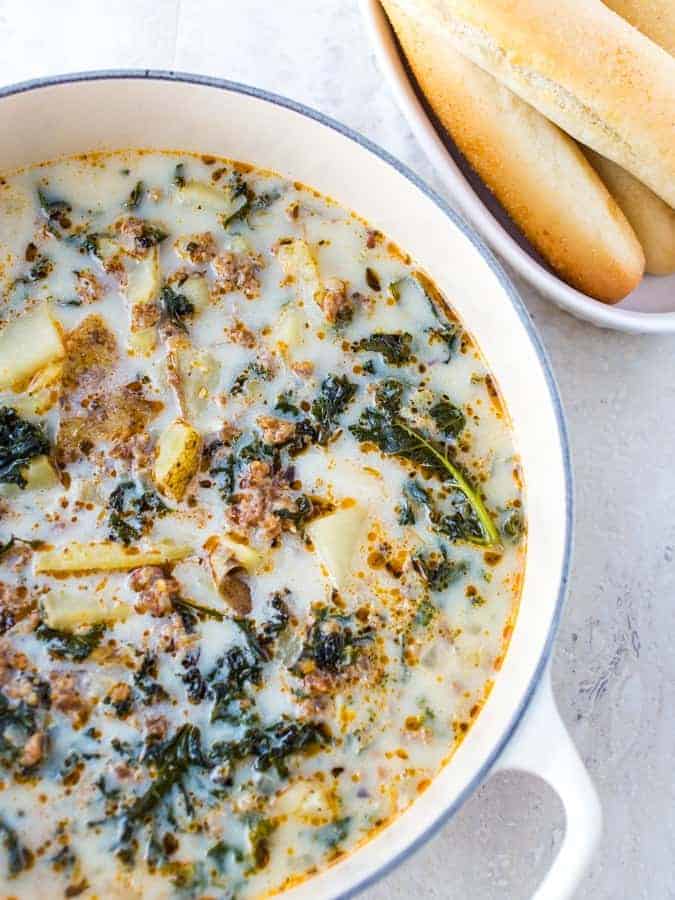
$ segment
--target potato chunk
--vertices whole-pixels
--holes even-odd
[[[160,490],[174,499],[181,500],[189,482],[198,470],[201,450],[201,438],[198,432],[188,423],[178,418],[166,428],[159,440],[154,470],[154,479]]]
[[[158,248],[155,246],[145,258],[130,265],[127,271],[126,295],[130,305],[130,325],[129,348],[131,352],[140,355],[148,355],[154,351],[157,339],[157,331],[156,326],[160,317],[159,303],[160,277]]]
[[[48,489],[59,485],[59,478],[54,468],[46,455],[40,455],[31,460],[28,466],[23,470],[22,474],[26,481],[26,488],[34,490]]]
[[[131,606],[123,602],[114,603],[109,599],[86,592],[76,594],[58,590],[54,590],[44,596],[42,603],[44,619],[49,627],[62,631],[70,632],[81,626],[90,626],[111,623],[124,620],[130,615]]]
[[[112,541],[85,543],[74,542],[59,548],[34,552],[35,573],[67,573],[93,571],[129,570],[146,565],[160,565],[185,558],[193,552],[189,546],[173,544],[167,541],[144,547],[128,547]]]
[[[0,333],[0,389],[14,388],[19,390],[38,371],[64,356],[64,346],[60,330],[46,304],[23,316],[5,326]]]
[[[310,524],[307,531],[322,561],[327,568],[334,586],[340,590],[350,573],[353,556],[360,542],[367,516],[366,510],[357,503],[323,517]]]

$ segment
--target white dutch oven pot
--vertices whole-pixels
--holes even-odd
[[[430,837],[495,770],[519,769],[540,775],[561,795],[567,816],[566,836],[553,867],[535,895],[540,900],[570,898],[589,861],[601,831],[601,813],[595,791],[559,717],[551,694],[549,662],[567,586],[572,536],[572,485],[568,443],[559,395],[547,359],[526,310],[498,263],[480,240],[442,201],[398,162],[356,134],[297,104],[250,88],[216,80],[157,72],[107,72],[52,78],[0,90],[0,171],[76,152],[134,147],[194,150],[247,161],[309,184],[359,213],[407,251],[428,271],[476,338],[498,380],[512,418],[525,477],[529,532],[527,560],[521,607],[505,662],[485,707],[452,760],[411,808],[363,848],[287,894],[295,900],[347,897],[384,874]]]

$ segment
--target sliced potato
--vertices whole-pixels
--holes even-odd
[[[195,273],[187,278],[180,287],[179,293],[183,294],[194,307],[195,312],[200,312],[208,306],[209,302],[209,287],[205,276],[199,273]]]
[[[367,517],[367,511],[363,506],[356,504],[340,509],[331,514],[316,520],[308,526],[307,531],[317,552],[328,570],[335,587],[339,589],[343,586],[350,572],[355,551],[360,543]]]
[[[129,262],[127,270],[126,296],[130,305],[130,327],[129,348],[132,353],[139,355],[149,355],[155,349],[157,338],[156,324],[159,318],[158,302],[161,283],[158,249],[156,245],[142,260]]]
[[[79,627],[111,623],[124,620],[128,617],[132,610],[131,606],[123,602],[113,602],[108,598],[97,596],[89,592],[73,593],[57,590],[53,590],[44,596],[41,603],[44,619],[49,627],[62,631],[72,631]]]
[[[209,351],[203,348],[196,348],[187,340],[174,345],[168,356],[168,365],[177,378],[177,395],[183,414],[202,426],[199,416],[204,412],[213,398],[213,394],[219,382],[220,369],[217,361]]]
[[[176,193],[180,202],[190,206],[196,210],[209,210],[222,215],[227,219],[244,206],[248,202],[244,193],[234,196],[230,190],[224,190],[204,182],[190,180]]]
[[[207,543],[210,547],[213,569],[213,559],[219,560],[225,560],[228,553],[235,561],[250,574],[259,570],[266,561],[265,556],[260,552],[246,543],[242,543],[231,536],[225,534],[210,539]],[[214,581],[221,572],[222,562],[215,562]]]
[[[23,476],[26,481],[26,489],[35,490],[48,489],[57,486],[60,482],[56,471],[46,455],[41,455],[34,458],[22,472]]]
[[[63,358],[65,352],[60,327],[45,304],[35,310],[6,325],[0,333],[0,389],[14,388],[21,389],[34,374],[56,360]]]
[[[198,432],[188,423],[183,420],[177,419],[168,426],[159,439],[154,469],[154,479],[160,490],[176,500],[181,500],[189,482],[198,470],[201,451],[201,438]]]
[[[275,342],[280,345],[285,352],[292,356],[304,346],[307,319],[300,309],[290,304],[283,310],[275,327],[273,334]]]
[[[67,573],[89,571],[129,570],[146,565],[160,565],[185,558],[192,553],[192,548],[185,545],[179,545],[166,541],[144,547],[128,547],[111,541],[85,543],[73,542],[62,547],[51,550],[36,551],[33,556],[36,573]]]
[[[59,396],[59,387],[64,369],[63,360],[55,360],[37,372],[30,381],[26,391],[31,401],[35,415],[43,415],[55,404]]]
[[[315,292],[321,289],[318,263],[312,248],[304,239],[291,239],[285,242],[276,245],[275,253],[281,267],[286,280],[297,284],[304,300],[311,300]]]

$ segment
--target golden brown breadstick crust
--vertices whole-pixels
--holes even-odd
[[[653,41],[675,56],[675,0],[604,0],[606,5]]]
[[[625,214],[641,244],[645,254],[647,273],[654,275],[667,275],[675,272],[675,211],[666,204],[649,189],[620,167],[590,150],[586,150],[586,155]]]
[[[454,49],[443,33],[405,14],[396,0],[384,0],[384,5],[420,87],[465,157],[552,268],[565,280],[583,292],[606,302],[617,302],[635,288],[643,275],[644,253],[626,219],[573,140],[493,78]]]
[[[598,0],[482,0],[401,0],[400,6],[413,17],[424,20],[433,30],[443,34],[463,53],[572,136],[628,170],[671,205],[675,207],[675,59]]]

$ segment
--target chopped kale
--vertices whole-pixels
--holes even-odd
[[[126,201],[124,202],[123,207],[128,210],[136,210],[142,203],[146,193],[146,189],[143,181],[139,180],[135,185]]]
[[[0,482],[16,484],[23,489],[26,485],[26,480],[23,474],[23,470],[34,457],[49,453],[50,446],[47,438],[41,428],[21,418],[14,409],[6,406],[0,408]]]
[[[460,329],[458,325],[444,323],[441,325],[427,329],[430,343],[437,342],[444,344],[447,350],[446,362],[450,361],[459,341]]]
[[[215,698],[211,713],[211,722],[223,720],[236,724],[241,720],[241,705],[237,702],[245,698],[247,684],[260,685],[262,680],[262,668],[259,660],[240,646],[234,646],[217,662],[216,669],[209,677],[211,695]]]
[[[390,365],[401,366],[412,361],[412,335],[404,331],[404,333],[375,333],[352,343],[352,350],[359,352],[367,351],[380,353]]]
[[[314,506],[310,498],[306,494],[302,494],[293,501],[295,505],[293,509],[282,508],[275,511],[275,515],[279,518],[292,523],[292,525],[297,532],[302,533],[304,526],[314,515]]]
[[[172,605],[174,609],[180,616],[187,631],[192,633],[197,622],[201,618],[212,618],[222,622],[226,617],[225,613],[213,608],[200,605],[193,601],[180,597],[172,597]]]
[[[153,768],[151,784],[145,792],[135,797],[122,814],[116,849],[123,862],[132,863],[134,854],[132,840],[135,833],[170,795],[174,787],[182,791],[188,811],[191,807],[184,785],[184,780],[192,768],[207,769],[210,765],[202,750],[201,731],[196,725],[185,724],[180,727],[172,738],[165,742],[150,745],[144,761]]]
[[[429,413],[439,430],[446,436],[457,437],[465,427],[466,423],[466,419],[463,411],[448,400],[440,400],[430,408]]]
[[[329,849],[334,849],[345,840],[349,833],[351,821],[351,817],[346,816],[335,820],[323,826],[317,828],[314,833],[314,837],[317,842]]]
[[[399,525],[406,525],[415,524],[416,520],[416,517],[414,509],[408,498],[404,497],[401,503],[396,508],[398,518],[397,519]]]
[[[180,163],[175,166],[172,182],[176,187],[180,188],[184,187],[186,182],[185,173],[185,167],[184,163]]]
[[[134,675],[134,684],[143,697],[143,703],[148,705],[168,699],[169,696],[163,686],[156,681],[158,674],[158,670],[157,657],[150,652],[146,652],[143,657],[140,665]]]
[[[425,628],[431,623],[438,613],[438,609],[430,600],[423,598],[419,604],[414,619],[414,624]]]
[[[375,395],[375,402],[377,406],[382,408],[393,414],[398,412],[401,408],[403,395],[406,387],[404,384],[394,379],[386,379],[378,383]]]
[[[23,871],[31,866],[33,860],[33,856],[32,852],[22,845],[18,837],[16,832],[4,819],[0,818],[0,832],[7,857],[7,875],[10,880],[16,877]]]
[[[168,237],[168,232],[160,225],[146,221],[144,220],[141,233],[135,237],[135,245],[137,250],[145,250],[157,245],[163,241]]]
[[[222,217],[223,228],[227,228],[236,222],[244,222],[248,227],[252,227],[252,220],[256,214],[267,209],[280,198],[280,191],[273,191],[256,194],[244,179],[239,172],[234,171],[230,177],[227,185],[232,202],[239,201],[237,208],[231,215]]]
[[[234,452],[229,454],[214,461],[213,465],[209,470],[209,475],[213,478],[222,498],[226,502],[230,502],[235,491],[237,462]]]
[[[287,628],[290,618],[290,613],[287,601],[290,592],[287,588],[284,592],[276,591],[272,596],[270,603],[271,609],[271,613],[267,620],[263,623],[261,630],[261,636],[264,641],[268,643],[274,640]]]
[[[234,396],[242,393],[249,380],[256,379],[265,380],[269,380],[272,373],[266,368],[258,363],[251,363],[237,376],[230,390],[230,394]]]
[[[467,529],[466,539],[481,544],[499,544],[499,533],[477,490],[472,486],[468,478],[455,463],[450,460],[446,447],[436,442],[411,426],[403,417],[370,406],[363,411],[357,423],[349,428],[358,441],[373,443],[384,455],[393,455],[406,460],[421,468],[426,474],[435,476],[456,486],[465,497],[473,511],[473,518],[479,528]]]
[[[57,630],[50,627],[43,622],[38,627],[35,632],[37,638],[48,643],[48,649],[51,656],[58,658],[67,658],[75,662],[80,662],[88,658],[101,642],[105,629],[105,625],[97,625],[85,632],[70,633]]]
[[[305,675],[306,662],[310,662],[319,669],[336,674],[342,671],[354,662],[362,646],[372,641],[374,637],[374,629],[369,626],[355,626],[350,617],[331,612],[325,607],[309,628],[305,642],[299,657],[290,670],[294,675]]]
[[[249,823],[248,838],[251,848],[252,867],[250,871],[258,871],[266,867],[270,861],[269,838],[277,826],[271,820],[257,814],[251,814]]]
[[[38,730],[36,709],[22,700],[13,706],[5,695],[0,692],[0,767],[10,768],[18,759],[28,738]]]
[[[426,555],[418,554],[413,561],[416,568],[429,588],[433,592],[442,592],[466,573],[468,568],[464,561],[449,558],[446,548],[442,546],[440,552],[435,552]]]
[[[170,285],[166,284],[161,288],[160,299],[162,311],[165,318],[181,331],[187,334],[187,330],[186,320],[191,318],[194,313],[194,305],[185,295],[175,291]]]
[[[39,205],[42,212],[48,219],[57,219],[71,212],[72,212],[72,205],[63,199],[49,196],[43,189],[38,188],[37,193]]]
[[[39,254],[34,257],[31,266],[27,274],[19,277],[15,279],[14,284],[31,284],[46,279],[54,268],[54,264],[51,258],[43,254]]]
[[[108,502],[110,513],[108,521],[110,539],[128,545],[140,539],[143,534],[152,527],[154,516],[163,517],[169,510],[160,497],[154,490],[134,481],[123,481],[111,492]]]
[[[431,515],[434,529],[452,540],[463,540],[473,543],[484,543],[484,531],[482,523],[466,495],[461,490],[454,490],[445,500],[443,510],[433,509]]]
[[[188,698],[191,703],[198,704],[202,702],[206,696],[208,689],[207,683],[198,666],[200,650],[188,650],[180,665],[186,670],[180,677],[183,683],[186,685]]]
[[[357,386],[348,380],[346,376],[338,376],[330,374],[322,382],[319,394],[312,404],[311,413],[318,427],[318,443],[325,446],[336,431],[338,419],[352,400],[357,390]]]
[[[521,511],[517,509],[512,509],[507,512],[502,522],[501,527],[502,532],[508,539],[514,543],[518,542],[522,536],[524,529],[524,520]]]
[[[300,415],[300,408],[292,402],[292,395],[289,393],[283,393],[277,397],[274,409],[280,412],[291,415]]]
[[[253,768],[259,771],[266,771],[273,767],[282,778],[289,775],[288,758],[294,754],[311,752],[328,744],[329,736],[323,723],[311,722],[302,722],[298,720],[280,720],[272,725],[262,728],[254,727],[245,732],[244,736],[241,740],[228,742],[217,742],[211,747],[210,757],[215,763],[226,762],[232,764],[253,756]]]
[[[229,859],[233,859],[235,862],[240,863],[244,861],[244,854],[242,850],[227,843],[222,840],[210,847],[207,853],[207,858],[213,861],[219,873],[223,873],[226,870]]]

